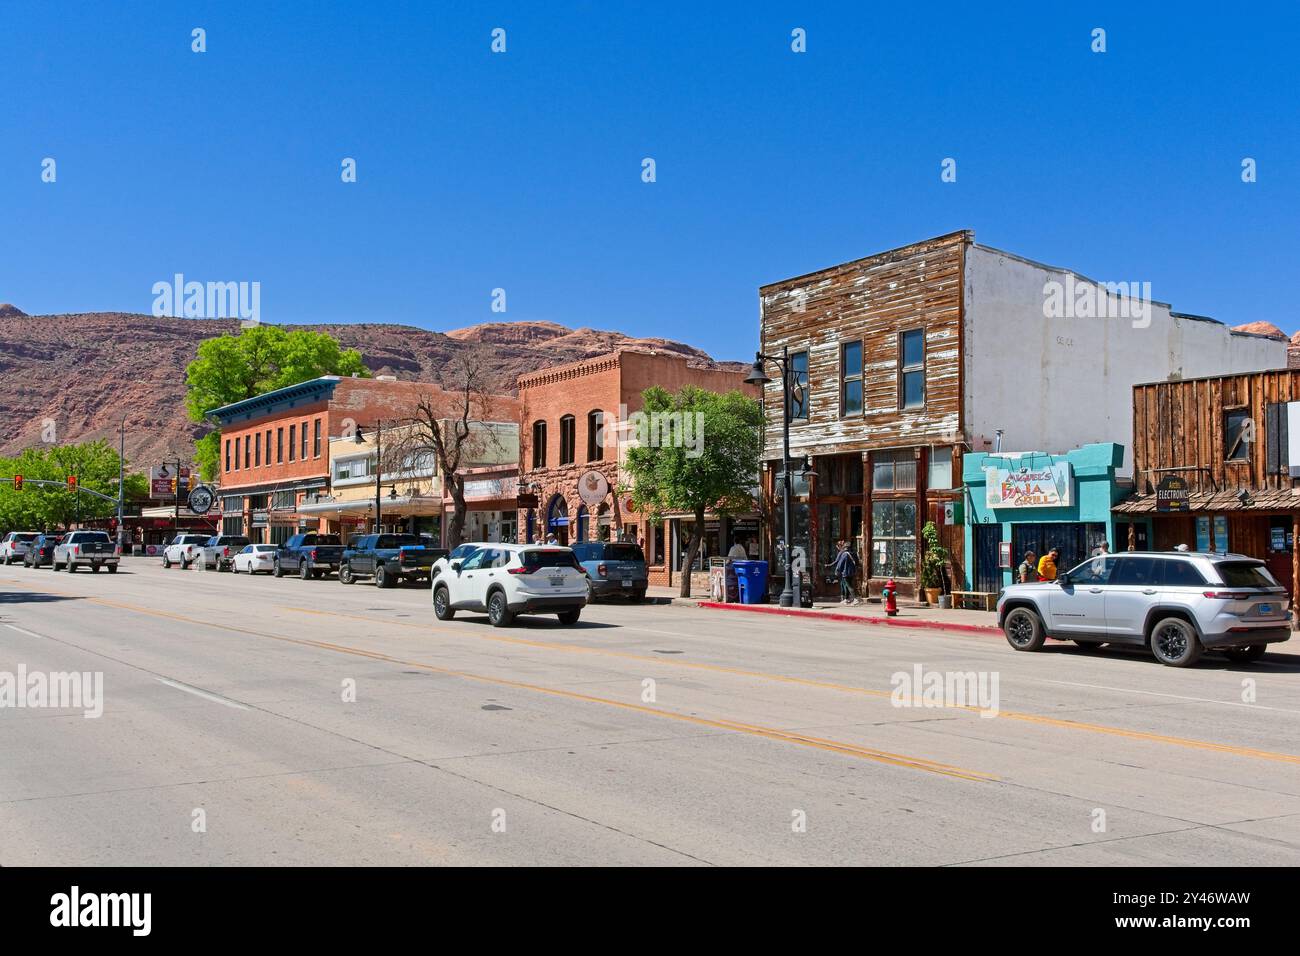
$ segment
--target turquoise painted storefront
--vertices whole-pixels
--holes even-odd
[[[1111,509],[1129,490],[1116,481],[1116,470],[1123,466],[1124,447],[1114,443],[1095,443],[1061,454],[1031,453],[968,453],[963,457],[965,566],[970,578],[967,588],[994,591],[1011,583],[1014,571],[1030,547],[1040,556],[1054,546],[1061,550],[1060,570],[1065,570],[1087,557],[1104,539],[1112,551],[1127,549],[1127,525],[1117,531]],[[1006,544],[1011,545],[1010,560],[1006,561]],[[990,502],[989,480],[995,482]]]

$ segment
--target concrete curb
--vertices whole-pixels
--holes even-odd
[[[930,630],[939,630],[1002,636],[1001,628],[991,625],[981,625],[918,619],[902,619],[887,617],[871,617],[833,612],[776,607],[768,605],[748,605],[701,601],[697,607],[719,610],[737,611],[807,618],[811,617],[845,623],[880,625]]]

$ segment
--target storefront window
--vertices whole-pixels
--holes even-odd
[[[949,489],[953,487],[952,476],[952,449],[948,447],[937,447],[931,449],[929,465],[928,487],[932,489]]]
[[[664,522],[658,522],[653,526],[652,535],[653,533],[652,561],[657,565],[661,567],[664,563],[665,548],[664,537]]]
[[[916,467],[915,452],[910,448],[895,451],[873,453],[873,491],[887,491],[894,490],[905,491],[916,490]]]
[[[910,578],[916,575],[916,504],[914,499],[901,499],[894,501],[877,501],[872,504],[872,546],[871,567],[873,577],[885,577]]]
[[[1202,552],[1209,552],[1226,553],[1228,549],[1228,533],[1226,516],[1219,515],[1214,517],[1206,516],[1197,516],[1196,521],[1196,550]]]

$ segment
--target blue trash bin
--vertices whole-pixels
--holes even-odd
[[[767,561],[754,561],[747,560],[733,562],[737,580],[740,602],[744,604],[756,604],[765,603],[767,595],[768,565]]]

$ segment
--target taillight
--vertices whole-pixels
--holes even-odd
[[[1253,596],[1250,592],[1206,591],[1202,593],[1205,598],[1225,600],[1247,600]]]
[[[600,576],[604,578],[607,574],[607,567],[603,562],[597,566],[597,571]]]
[[[507,573],[514,575],[522,575],[531,574],[534,569],[524,565],[519,565],[521,566],[507,568]]]
[[[229,557],[230,553],[229,547],[223,547],[223,557]]]
[[[316,560],[317,554],[316,550],[314,549],[309,552],[309,558],[314,561]]]

